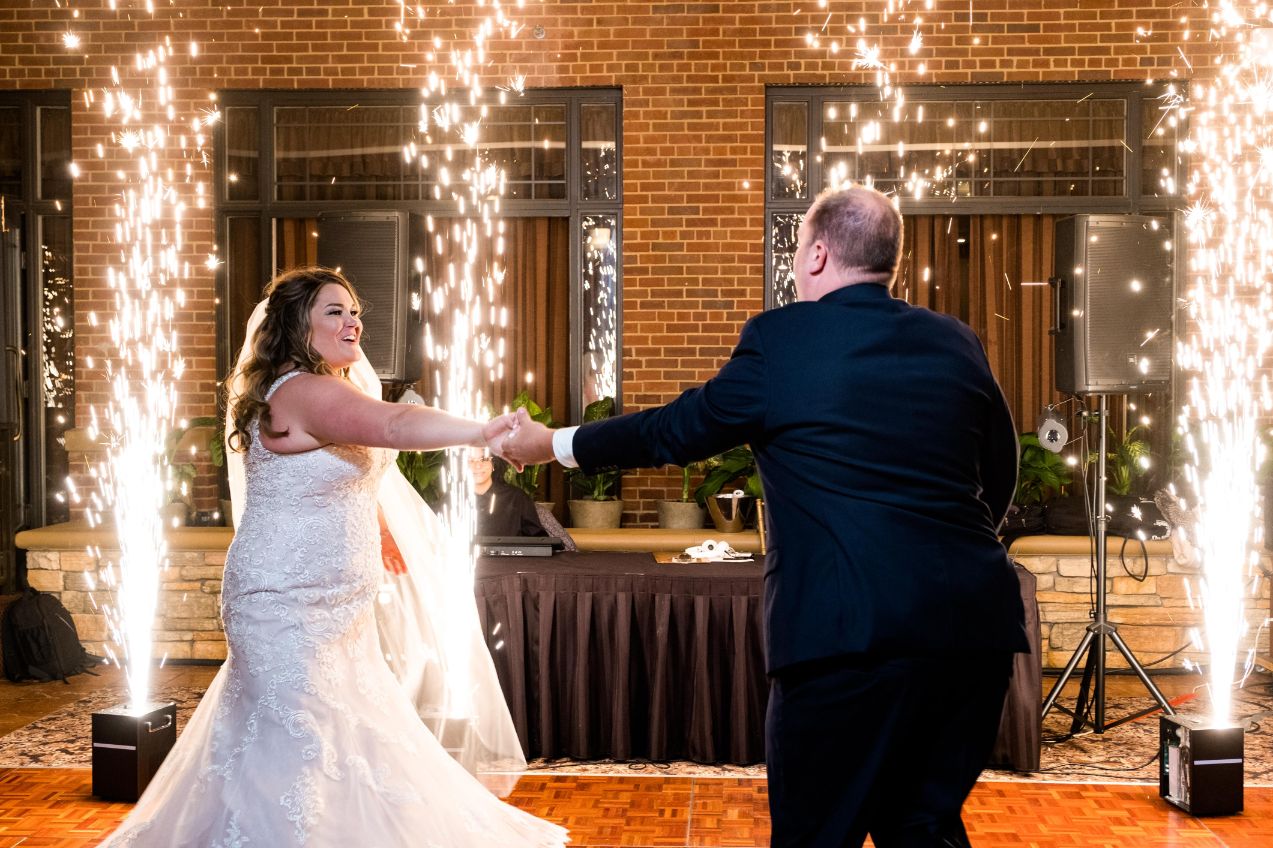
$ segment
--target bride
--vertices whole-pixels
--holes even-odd
[[[451,756],[420,718],[418,689],[409,696],[386,662],[377,632],[375,602],[383,587],[377,498],[383,520],[389,519],[382,482],[395,450],[493,444],[514,424],[510,415],[481,424],[426,407],[383,403],[342,377],[361,360],[358,298],[347,280],[334,271],[310,268],[286,272],[271,283],[258,330],[249,333],[231,396],[230,442],[244,454],[246,500],[225,567],[221,604],[229,655],[179,739],[130,816],[104,844],[110,848],[254,848],[258,846],[486,848],[490,846],[558,846],[568,841],[564,830],[501,802]],[[480,722],[472,722],[470,736],[482,736]]]

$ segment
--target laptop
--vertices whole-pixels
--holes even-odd
[[[519,536],[478,536],[475,540],[479,548],[480,555],[487,556],[550,556],[556,551],[564,548],[564,541],[558,537],[544,536],[523,537]]]

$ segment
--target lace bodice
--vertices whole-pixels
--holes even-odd
[[[313,635],[338,636],[357,615],[368,613],[381,576],[376,508],[376,490],[393,453],[384,449],[334,445],[295,454],[277,454],[264,447],[259,437],[259,422],[249,424],[252,438],[245,462],[246,480],[246,506],[229,555],[222,592],[223,605],[230,607],[243,598],[262,593],[300,593],[306,630]],[[292,371],[277,380],[267,394],[267,400],[279,386],[300,372]]]

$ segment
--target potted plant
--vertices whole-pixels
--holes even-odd
[[[1072,480],[1071,471],[1064,458],[1042,446],[1036,433],[1029,432],[1019,435],[1020,456],[1016,490],[1012,502],[1019,507],[1039,506],[1062,491]]]
[[[540,490],[545,466],[541,464],[525,466],[522,471],[516,471],[510,463],[504,471],[504,481],[522,491],[535,502],[543,503],[540,498]],[[558,425],[553,419],[551,408],[543,408],[530,397],[528,390],[524,389],[513,398],[512,409],[525,408],[531,419],[552,429]],[[556,504],[544,503],[551,510]]]
[[[1016,488],[1010,509],[1000,531],[1006,536],[1041,534],[1047,531],[1046,504],[1062,492],[1072,480],[1071,468],[1062,456],[1043,447],[1036,433],[1027,431],[1019,436],[1020,454]],[[1073,508],[1067,503],[1064,509],[1086,515],[1080,500]]]
[[[728,450],[703,462],[708,472],[703,481],[695,491],[695,497],[698,502],[705,505],[716,529],[721,532],[740,532],[750,519],[756,500],[763,497],[760,478],[753,453],[748,446],[742,445]]]
[[[436,509],[443,499],[442,482],[442,471],[446,465],[447,459],[445,450],[433,451],[400,451],[397,458],[397,465],[404,477],[431,508]]]
[[[1150,451],[1148,442],[1138,436],[1143,428],[1135,425],[1120,437],[1110,426],[1107,430],[1106,459],[1106,487],[1110,494],[1127,497],[1133,495],[1133,488],[1150,466]],[[1093,451],[1089,457],[1089,462],[1094,464],[1098,458],[1097,453]]]
[[[616,498],[616,488],[622,472],[615,470],[602,471],[595,474],[587,474],[578,469],[571,469],[566,472],[571,489],[580,497],[569,500],[569,509],[572,526],[586,528],[619,528],[624,503]],[[615,406],[614,397],[606,397],[589,404],[584,411],[583,424],[604,419],[613,415]]]
[[[680,500],[664,500],[657,503],[659,527],[670,529],[701,529],[704,523],[705,513],[703,506],[693,497],[690,486],[691,474],[701,469],[701,463],[691,463],[681,468],[682,482]]]
[[[184,426],[177,426],[170,430],[164,439],[163,460],[170,473],[167,505],[160,510],[164,523],[169,526],[184,526],[189,518],[191,507],[191,489],[197,472],[194,463],[178,456],[179,449],[187,434],[192,430],[200,428],[211,428],[215,431],[220,425],[219,419],[208,416],[193,418]],[[220,460],[224,463],[223,453]]]

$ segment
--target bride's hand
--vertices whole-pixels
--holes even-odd
[[[499,447],[503,458],[507,461],[519,467],[530,464],[538,464],[552,461],[556,459],[553,447],[553,431],[541,424],[532,420],[524,408],[517,410],[517,425],[504,437]]]
[[[514,412],[498,416],[487,422],[482,429],[482,437],[485,442],[484,446],[493,454],[509,462],[519,472],[523,470],[523,465],[512,460],[504,453],[504,445],[507,436],[516,431],[519,425],[518,415]]]
[[[404,574],[408,570],[402,554],[388,527],[382,511],[378,510],[378,518],[379,522],[382,562],[387,572],[394,574]]]

